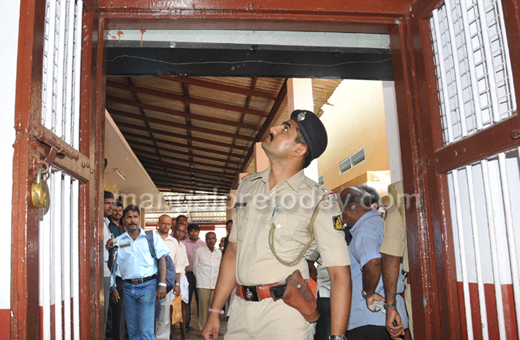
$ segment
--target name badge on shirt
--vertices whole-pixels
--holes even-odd
[[[240,207],[245,207],[247,204],[247,202],[236,202],[234,206],[235,208]]]
[[[337,215],[332,217],[333,222],[333,226],[335,230],[343,230],[343,224],[342,220],[341,215]]]

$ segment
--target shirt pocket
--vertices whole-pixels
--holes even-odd
[[[303,246],[296,236],[298,233],[298,221],[290,218],[274,218],[273,220],[269,220],[266,224],[258,238],[258,242],[261,242],[261,246],[270,249],[269,243],[269,235],[273,228],[273,243],[276,253],[283,259],[287,261],[292,261],[301,250]]]

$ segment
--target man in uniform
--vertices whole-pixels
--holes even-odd
[[[309,111],[296,110],[291,115],[291,119],[279,126],[273,127],[262,145],[271,163],[271,168],[245,178],[238,189],[235,207],[234,224],[229,237],[229,244],[224,254],[209,317],[202,333],[204,339],[216,338],[220,328],[219,314],[233,288],[237,285],[237,297],[232,305],[226,340],[262,339],[312,339],[314,334],[314,324],[307,322],[298,310],[289,306],[281,299],[273,299],[270,292],[270,286],[283,284],[288,276],[299,269],[304,279],[310,278],[306,260],[298,255],[311,238],[309,223],[319,201],[326,200],[318,211],[314,226],[315,239],[307,253],[318,250],[331,277],[331,339],[343,339],[349,315],[351,295],[350,260],[342,228],[340,207],[334,196],[304,175],[304,168],[323,153],[327,144],[326,130],[317,116]],[[273,253],[273,249],[282,261],[297,262],[293,265],[283,265]]]
[[[405,212],[403,183],[401,180],[389,185],[388,191],[394,201],[388,208],[384,228],[384,238],[380,250],[382,257],[382,272],[387,304],[393,304],[396,300],[396,294],[398,278],[401,268],[407,280],[409,269]],[[394,340],[404,335],[404,330],[402,317],[394,306],[387,308],[386,321],[386,328]],[[411,298],[411,294],[410,287],[405,279],[405,301],[409,319],[409,329],[413,340],[413,330]]]

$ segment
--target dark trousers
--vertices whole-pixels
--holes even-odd
[[[318,292],[317,303],[317,308],[320,316],[316,324],[316,331],[314,336],[314,340],[328,340],[331,333],[331,317],[330,302],[330,298],[323,298],[319,297],[319,293]]]
[[[350,340],[392,340],[389,334],[386,330],[385,326],[366,325],[366,326],[357,327],[347,332],[347,339]]]
[[[198,296],[196,286],[196,280],[195,276],[193,272],[187,272],[186,275],[189,285],[189,291],[188,295],[189,301],[186,307],[186,329],[189,330],[191,318],[191,304],[193,296],[194,295],[195,295],[195,299],[198,307]]]
[[[112,312],[112,338],[115,340],[125,340],[125,313],[123,293],[123,285],[124,283],[121,277],[116,277],[116,287],[120,296],[120,300],[116,304],[110,300],[110,305]]]

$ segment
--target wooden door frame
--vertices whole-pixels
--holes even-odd
[[[80,187],[80,255],[81,331],[84,338],[103,338],[102,291],[102,177],[104,142],[95,138],[104,134],[105,60],[104,31],[108,29],[236,29],[303,30],[340,32],[389,33],[391,38],[405,193],[419,193],[407,214],[407,221],[414,317],[417,339],[461,339],[457,291],[454,287],[455,270],[449,211],[440,207],[448,206],[447,183],[438,166],[440,139],[437,96],[427,17],[441,1],[418,0],[414,2],[402,0],[388,1],[357,0],[348,2],[349,9],[340,1],[285,0],[252,2],[248,0],[195,0],[190,2],[135,0],[86,0],[85,5],[82,62],[81,107],[81,152],[89,157],[93,180]],[[17,91],[15,120],[17,134],[13,167],[12,278],[11,306],[12,310],[11,333],[14,338],[31,339],[40,336],[38,252],[37,210],[31,207],[26,193],[33,180],[29,173],[29,161],[34,155],[34,141],[28,132],[37,124],[40,105],[41,64],[43,21],[43,0],[32,1],[22,0],[18,57]],[[515,83],[520,85],[519,0],[503,0]],[[492,150],[505,148],[502,144]]]
[[[14,144],[11,240],[12,244],[11,267],[11,339],[38,339],[42,336],[39,294],[40,289],[39,256],[39,211],[33,206],[28,193],[33,182],[33,159],[40,159],[48,154],[51,144],[37,142],[42,135],[66,148],[66,144],[41,125],[41,95],[45,8],[45,0],[21,0],[20,12],[15,111],[16,140]],[[84,1],[81,77],[80,140],[79,153],[74,159],[57,157],[54,164],[63,171],[80,180],[79,191],[79,296],[80,330],[82,338],[95,338],[104,333],[103,317],[98,311],[102,309],[103,251],[102,208],[103,184],[102,179],[104,163],[103,158],[104,141],[95,138],[104,134],[104,109],[97,110],[104,105],[104,85],[103,70],[96,68],[98,58],[103,58],[102,39],[98,38],[99,29],[93,1]],[[57,301],[55,306],[61,307],[61,302]]]

